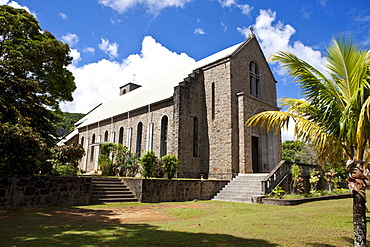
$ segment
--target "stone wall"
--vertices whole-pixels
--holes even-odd
[[[200,200],[208,200],[212,199],[214,195],[222,189],[229,181],[227,180],[176,180],[178,179],[170,180],[148,179],[137,179],[123,178],[124,183],[135,193],[140,202],[151,203],[165,202],[182,201],[191,201],[195,199]]]
[[[67,177],[45,176],[32,176],[28,177],[18,176],[0,176],[0,208],[23,207],[52,206],[62,206],[85,205],[89,204],[91,189],[91,178],[85,177]]]

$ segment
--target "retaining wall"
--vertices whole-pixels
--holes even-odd
[[[209,200],[227,184],[230,180],[179,180],[175,179],[171,180],[151,179],[123,178],[124,183],[132,190],[139,200],[141,202],[152,203],[163,202],[186,201],[191,201],[195,199],[200,200]]]
[[[87,177],[37,176],[31,176],[27,177],[19,176],[0,176],[0,208],[19,207],[55,206],[88,205],[90,200],[91,186],[91,178]]]

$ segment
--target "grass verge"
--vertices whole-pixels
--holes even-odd
[[[0,210],[0,246],[193,246],[319,246],[352,246],[353,231],[352,226],[352,199],[335,200],[313,202],[291,207],[283,207],[258,204],[249,204],[226,202],[208,201],[149,204],[134,203],[62,208],[58,207],[15,209]],[[153,218],[144,218],[150,214]]]

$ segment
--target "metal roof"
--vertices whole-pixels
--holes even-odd
[[[248,40],[223,50],[179,70],[132,91],[100,105],[93,110],[81,119],[75,124],[79,128],[84,127],[115,116],[158,102],[171,98],[174,92],[174,88],[196,69],[201,68],[207,65],[230,56],[237,52]]]

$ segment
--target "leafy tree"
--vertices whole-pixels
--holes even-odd
[[[139,164],[140,160],[136,155],[132,155],[132,154],[128,148],[128,147],[121,145],[123,144],[118,144],[115,148],[113,152],[115,157],[114,161],[114,165],[119,174],[122,175],[130,177],[134,177],[139,171]]]
[[[164,172],[168,179],[172,179],[175,175],[177,171],[178,167],[179,161],[175,155],[171,154],[166,154],[168,155],[164,155],[161,160],[162,160],[162,167],[164,171]]]
[[[72,74],[65,68],[71,63],[72,59],[69,55],[69,46],[57,40],[49,31],[42,31],[35,17],[23,9],[16,9],[3,4],[0,9],[0,126],[3,136],[0,140],[0,165],[3,171],[11,173],[26,173],[30,174],[38,170],[37,164],[47,159],[43,156],[46,146],[52,147],[57,136],[54,123],[57,118],[54,111],[58,109],[60,101],[72,101],[72,93],[76,88]],[[14,137],[5,133],[12,133],[17,130]]]
[[[153,177],[158,158],[157,157],[154,152],[155,151],[148,151],[142,156],[141,160],[142,168],[142,174],[145,178],[152,177]]]
[[[72,144],[73,145],[56,146],[51,149],[52,153],[52,159],[49,161],[53,164],[53,169],[52,173],[55,175],[70,176],[76,176],[78,171],[78,164],[81,159],[85,153],[84,148],[80,145],[79,144],[76,146]]]
[[[74,123],[75,123],[82,118],[85,114],[77,113],[71,113],[59,111],[57,111],[56,114],[58,118],[59,118],[55,124],[55,127],[60,130],[62,130],[64,131],[64,135],[74,130]]]
[[[0,8],[0,102],[1,123],[19,124],[19,119],[26,118],[30,120],[29,126],[42,137],[49,146],[53,146],[53,140],[56,136],[56,130],[54,124],[56,117],[52,110],[58,109],[60,101],[69,101],[73,100],[72,93],[76,88],[72,74],[66,67],[72,62],[72,57],[69,56],[69,46],[57,40],[50,32],[42,30],[34,16],[23,9],[16,9],[3,4]]]
[[[353,194],[354,246],[366,246],[366,205],[365,192],[367,176],[366,171],[368,162],[370,158],[369,152],[370,134],[370,78],[369,74],[370,66],[370,52],[359,48],[350,40],[343,38],[333,39],[329,47],[327,47],[326,60],[327,76],[293,54],[286,52],[280,52],[273,56],[272,60],[280,62],[297,81],[303,93],[305,100],[286,98],[281,100],[283,106],[288,107],[287,112],[269,111],[258,114],[249,119],[247,123],[249,126],[259,124],[267,126],[270,131],[275,127],[279,130],[288,124],[289,120],[295,120],[295,138],[314,145],[321,162],[331,161],[336,162],[346,156],[349,186]]]
[[[311,145],[308,145],[300,141],[298,141],[286,140],[282,145],[282,156],[283,160],[286,160],[292,162],[311,164],[315,162],[315,155],[316,155]]]
[[[34,132],[31,127],[24,126],[20,124],[0,123],[0,174],[20,174],[27,175],[32,174],[41,170],[45,173],[50,171],[52,169],[47,167],[40,161],[47,158],[49,154],[47,147],[42,141],[40,135]]]

